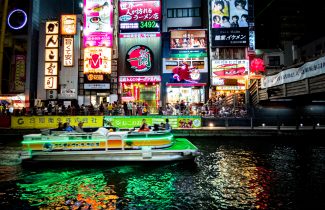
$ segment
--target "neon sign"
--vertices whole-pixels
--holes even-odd
[[[10,28],[16,30],[18,30],[22,28],[26,25],[27,21],[27,16],[26,12],[20,9],[16,9],[12,11],[11,11],[8,16],[7,18],[7,22]]]
[[[130,68],[137,72],[145,72],[150,70],[153,65],[153,54],[151,50],[147,47],[142,45],[136,45],[129,50],[126,57],[127,64],[129,65],[129,69]]]
[[[155,21],[141,21],[139,25],[139,27],[143,29],[145,28],[149,29],[150,28],[159,28],[159,24]]]

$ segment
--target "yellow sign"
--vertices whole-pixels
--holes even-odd
[[[89,47],[84,49],[84,74],[88,74],[90,73],[97,74],[95,73],[102,74],[110,74],[111,72],[111,54],[112,49],[111,48],[103,47]]]
[[[59,22],[57,21],[47,21],[46,24],[46,34],[58,34],[59,30]]]
[[[45,62],[45,75],[52,76],[56,76],[58,73],[58,63],[56,62]]]
[[[45,49],[45,61],[58,61],[59,54],[57,53],[59,53],[58,48],[47,48],[49,49]]]
[[[71,127],[72,126],[77,126],[79,121],[80,122],[84,122],[83,126],[86,127],[102,127],[103,125],[103,116],[29,116],[23,116],[19,117],[15,116],[11,116],[11,128],[14,129],[44,129],[57,128],[59,122],[70,122]]]
[[[57,89],[57,85],[58,81],[57,80],[57,76],[45,76],[45,78],[44,89],[49,90]]]
[[[77,16],[75,15],[61,15],[61,34],[64,35],[75,35],[77,30],[76,31],[77,25]]]

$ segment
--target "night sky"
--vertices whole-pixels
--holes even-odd
[[[308,0],[310,1],[302,0],[254,0],[255,21],[256,39],[256,48],[281,48],[281,40],[292,40],[296,44],[300,45],[325,35],[323,27],[324,27],[325,13],[325,1]]]

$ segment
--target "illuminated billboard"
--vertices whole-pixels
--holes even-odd
[[[211,28],[229,28],[244,27],[248,27],[248,1],[246,0],[212,0],[211,3]]]
[[[57,89],[57,76],[45,76],[44,90],[45,89],[50,90]]]
[[[61,15],[61,35],[75,35],[77,30],[76,31],[77,25],[77,16],[75,15]]]
[[[59,60],[59,34],[58,36],[59,30],[59,21],[47,21],[45,25],[45,31],[46,35],[45,44],[45,61],[44,76],[45,74],[44,81],[44,89],[53,90],[57,89],[58,82],[57,79]]]
[[[176,54],[177,57],[183,57],[180,55],[184,55],[188,57],[194,56],[199,57],[203,57],[207,56],[207,50],[206,31],[204,30],[171,30],[171,34],[170,43],[171,54]]]
[[[73,59],[74,61],[74,38],[72,37],[64,37],[63,40],[63,66],[68,67],[72,67],[74,64]]]
[[[113,43],[113,6],[110,1],[106,0],[84,0],[84,34],[83,41],[84,47],[101,46],[112,47]]]
[[[120,33],[144,32],[159,32],[161,27],[161,2],[156,0],[152,1],[121,0],[119,3],[119,11]]]
[[[126,60],[128,67],[136,72],[140,73],[148,71],[152,68],[153,64],[153,54],[150,48],[147,47],[143,45],[136,45],[129,49],[127,53]]]
[[[230,78],[228,79],[237,78],[241,78],[248,74],[249,70],[249,60],[212,60],[212,66],[211,77],[212,81],[211,82],[212,85],[218,85],[218,82],[220,78]]]
[[[111,73],[111,48],[103,47],[89,47],[84,49],[84,74],[95,73],[103,74],[107,74]]]
[[[249,4],[249,0],[210,0],[211,16],[211,21],[212,42],[212,46],[249,46],[249,36],[248,32],[249,22],[249,10],[248,8]]]

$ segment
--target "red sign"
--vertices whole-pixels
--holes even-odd
[[[123,82],[138,83],[155,82],[161,82],[161,76],[157,75],[153,76],[120,76],[119,78],[119,82]]]
[[[161,34],[159,33],[131,33],[121,34],[120,32],[119,37],[120,38],[144,38],[157,37],[161,37]]]
[[[256,58],[252,60],[251,63],[250,68],[251,66],[251,72],[256,72],[254,73],[263,72],[265,71],[265,67],[264,62],[261,58]]]
[[[124,1],[119,3],[119,18],[120,22],[136,22],[140,21],[157,20],[161,20],[161,5],[160,1]]]
[[[145,72],[150,70],[153,65],[153,54],[151,50],[147,47],[142,45],[136,45],[129,50],[126,57],[127,64],[129,65],[129,69],[130,68],[137,72]]]

